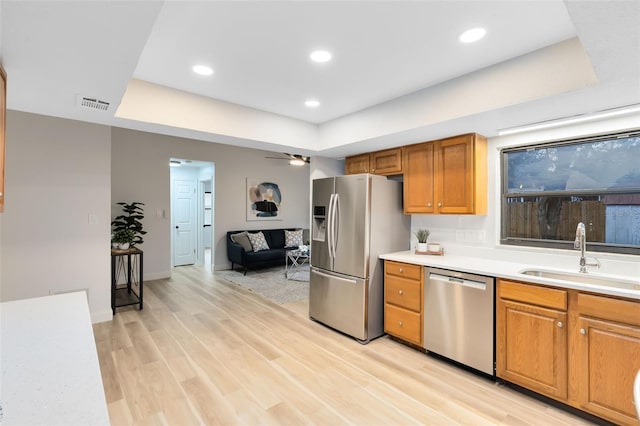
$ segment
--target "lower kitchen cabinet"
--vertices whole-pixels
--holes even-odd
[[[576,305],[571,333],[570,344],[574,349],[575,358],[570,364],[571,389],[579,408],[619,424],[637,424],[632,388],[636,372],[640,369],[640,303],[636,302],[579,293],[571,296],[572,305]]]
[[[498,284],[496,345],[496,373],[498,377],[545,395],[559,399],[567,399],[567,302],[566,291],[544,288],[501,280]]]
[[[386,260],[384,264],[385,310],[384,328],[386,333],[405,341],[419,346],[423,346],[423,295],[424,269],[421,265],[409,264]]]
[[[496,373],[498,377],[618,424],[638,424],[633,400],[633,381],[636,373],[640,368],[640,302],[636,301],[499,279],[497,290],[496,319]]]

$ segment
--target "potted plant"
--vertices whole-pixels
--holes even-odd
[[[135,238],[135,233],[128,229],[119,229],[113,233],[112,242],[115,246],[114,248],[125,250],[129,248],[132,244]]]
[[[144,211],[142,207],[145,203],[137,202],[129,203],[119,202],[115,203],[121,206],[125,214],[118,215],[111,223],[114,236],[120,232],[118,231],[126,230],[131,232],[132,236],[130,241],[123,241],[123,243],[128,242],[132,247],[138,244],[143,244],[143,237],[147,232],[143,230],[142,220],[144,217]],[[120,234],[121,236],[125,236],[125,234]]]
[[[426,252],[427,250],[427,241],[430,234],[430,231],[427,229],[421,228],[416,230],[414,234],[416,237],[418,241],[418,246],[417,251],[422,252]]]

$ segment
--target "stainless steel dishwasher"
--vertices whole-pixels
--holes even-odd
[[[495,372],[494,365],[494,304],[495,282],[494,278],[434,268],[425,268],[424,300],[424,345],[427,350],[493,376]]]

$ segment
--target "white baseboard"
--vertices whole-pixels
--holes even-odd
[[[166,272],[150,273],[145,273],[143,278],[145,282],[153,280],[164,279],[171,278],[171,271],[164,271]]]
[[[214,271],[225,270],[230,270],[231,268],[231,264],[230,262],[226,262],[222,264],[215,264],[214,267]]]
[[[107,321],[111,321],[113,318],[112,310],[110,309],[106,309],[108,310],[94,311],[90,312],[91,320],[93,324]]]

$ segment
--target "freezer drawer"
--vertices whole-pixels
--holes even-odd
[[[368,340],[366,300],[367,280],[354,278],[325,271],[312,267],[310,279],[309,316],[313,319],[360,340]]]

